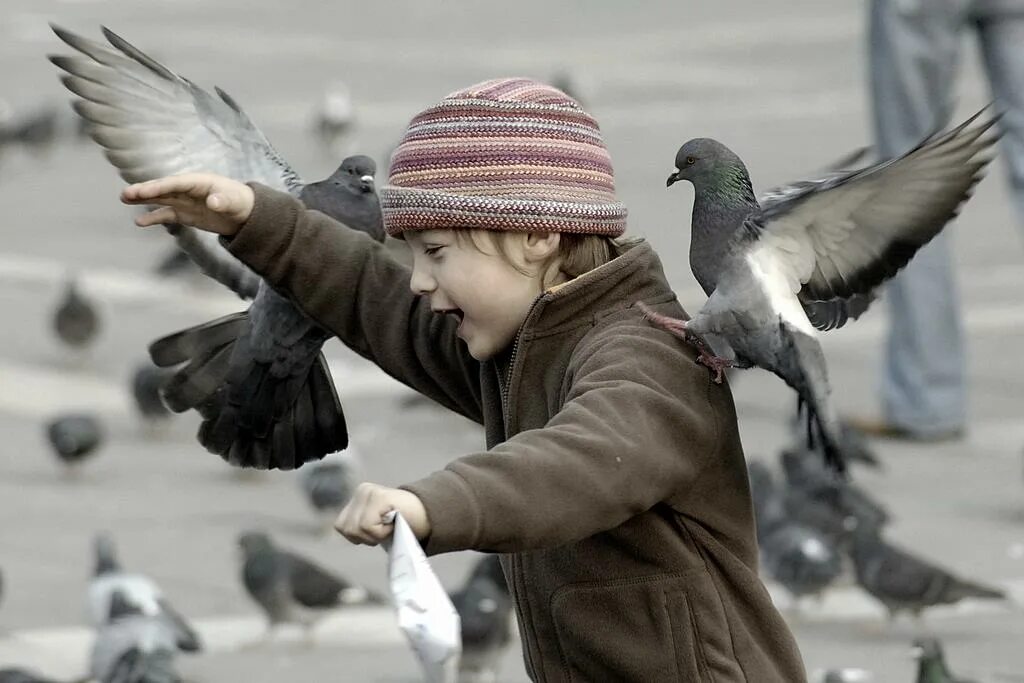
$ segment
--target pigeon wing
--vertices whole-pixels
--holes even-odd
[[[351,587],[349,583],[331,574],[310,561],[292,553],[283,553],[287,558],[290,568],[290,583],[293,596],[297,602],[307,607],[314,608],[334,607],[340,604],[340,592]]]
[[[773,191],[759,213],[744,223],[743,229],[751,251],[763,250],[782,267],[789,284],[820,329],[833,329],[867,309],[873,290],[894,274],[956,214],[982,176],[990,157],[979,157],[999,136],[983,134],[998,120],[993,118],[972,126],[982,111],[955,129],[942,135],[933,135],[902,156],[855,171],[830,174]]]
[[[89,135],[106,150],[107,157],[127,182],[140,182],[168,175],[190,172],[212,172],[242,181],[254,180],[279,190],[297,193],[301,185],[299,177],[282,159],[263,134],[232,98],[218,88],[216,97],[160,64],[107,28],[101,29],[111,46],[84,38],[57,26],[51,26],[59,38],[80,54],[70,56],[49,56],[50,61],[65,72],[61,79],[65,86],[79,98],[72,105],[89,124]]]

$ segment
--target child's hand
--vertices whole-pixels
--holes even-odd
[[[254,203],[254,192],[247,185],[225,177],[208,173],[191,173],[161,178],[137,184],[130,185],[122,190],[121,201],[127,204],[157,204],[162,206],[135,219],[136,225],[143,227],[164,223],[181,223],[226,236],[234,235],[238,229],[250,216]]]
[[[356,544],[377,545],[393,533],[393,524],[384,524],[383,517],[390,511],[397,510],[404,518],[418,539],[422,539],[429,535],[431,529],[425,508],[419,498],[411,492],[362,482],[357,488],[352,498],[339,515],[335,523],[335,528],[349,541]]]

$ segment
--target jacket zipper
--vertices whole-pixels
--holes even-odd
[[[518,351],[523,332],[526,328],[539,304],[545,299],[547,292],[540,295],[533,301],[525,319],[524,323],[517,332],[513,342],[512,350],[510,356],[507,376],[503,379],[501,393],[504,424],[504,431],[506,439],[510,438],[509,433],[510,415],[509,408],[509,398],[511,382],[514,375],[515,366]]]

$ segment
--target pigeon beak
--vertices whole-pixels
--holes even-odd
[[[680,181],[679,172],[677,171],[668,176],[666,183],[666,187],[671,187],[675,182]]]
[[[360,177],[360,181],[364,183],[372,184],[374,181],[374,176],[370,175],[365,175]]]

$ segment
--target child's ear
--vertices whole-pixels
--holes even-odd
[[[530,232],[526,234],[524,242],[524,254],[528,261],[537,262],[545,262],[549,260],[551,256],[557,253],[560,242],[560,233],[556,232]]]

